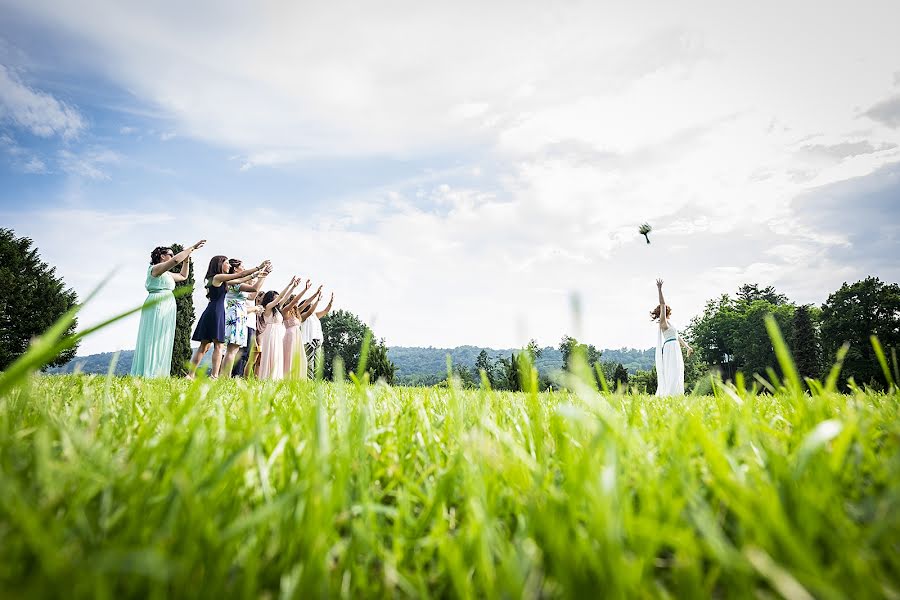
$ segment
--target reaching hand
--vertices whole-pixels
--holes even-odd
[[[311,281],[309,280],[307,280],[305,284],[305,289],[304,291],[308,290],[311,286]]]
[[[662,288],[663,284],[663,280],[661,279],[657,279],[656,282],[656,284],[658,288]]]
[[[686,348],[688,356],[689,358],[693,353],[693,348],[689,346]]]
[[[192,247],[193,250],[199,249],[205,245],[206,241],[205,239],[201,239],[201,240],[194,244]]]

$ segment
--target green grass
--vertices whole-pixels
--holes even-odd
[[[0,394],[0,589],[18,596],[119,597],[357,597],[361,596],[558,597],[896,597],[900,592],[900,428],[897,393],[798,394],[791,383],[772,397],[717,385],[715,396],[672,399],[599,393],[573,383],[577,393],[532,394],[319,383],[153,380],[91,376],[32,376]]]

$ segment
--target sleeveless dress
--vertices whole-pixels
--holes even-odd
[[[210,280],[207,280],[207,287],[209,291],[209,303],[202,314],[192,337],[192,340],[200,342],[205,341],[212,341],[225,342],[225,310],[224,301],[226,293],[226,289],[225,285],[217,286],[212,286]]]
[[[264,379],[282,379],[284,375],[284,343],[285,331],[282,314],[275,308],[270,316],[264,317],[265,327],[260,336],[260,357],[259,378]]]
[[[285,333],[284,340],[284,376],[296,379],[307,379],[307,361],[302,339],[300,328],[300,322],[297,318],[291,317],[284,320]]]
[[[685,367],[680,345],[678,341],[678,330],[672,323],[668,322],[669,328],[664,331],[658,328],[658,334],[657,347],[655,355],[658,381],[657,396],[669,396],[684,395],[684,375]]]
[[[225,297],[225,342],[228,344],[234,344],[243,347],[247,345],[248,331],[247,295],[239,289],[241,284],[227,286],[227,291]]]
[[[176,323],[177,305],[172,292],[175,288],[175,282],[171,273],[165,272],[158,277],[152,275],[153,264],[148,269],[145,285],[148,295],[145,303],[156,301],[153,305],[142,309],[136,345],[131,368],[131,375],[149,377],[168,377],[170,374]]]

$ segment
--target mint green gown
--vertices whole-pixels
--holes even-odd
[[[154,305],[144,308],[141,312],[140,322],[131,371],[131,375],[149,377],[168,377],[170,373],[176,324],[177,307],[173,292],[176,284],[171,273],[167,272],[158,277],[154,277],[151,272],[153,265],[149,265],[145,286],[148,292],[148,296],[145,302],[157,301]]]

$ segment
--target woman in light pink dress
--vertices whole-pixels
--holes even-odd
[[[283,356],[284,368],[284,377],[294,379],[299,378],[300,374],[291,368],[305,368],[305,364],[301,367],[298,353],[305,357],[305,353],[300,350],[301,339],[299,331],[300,322],[295,313],[295,307],[285,311],[284,327],[285,328]]]
[[[260,335],[260,360],[259,375],[260,379],[282,379],[284,375],[284,341],[285,333],[284,322],[281,310],[281,305],[287,297],[300,282],[295,276],[285,289],[279,294],[274,291],[268,291],[263,297],[262,304],[264,308],[263,317],[265,324],[265,329]]]
[[[309,290],[311,284],[308,279],[303,292],[291,297],[283,309],[285,331],[284,344],[284,377],[307,379],[308,368],[306,354],[303,344],[300,326],[315,297],[311,297],[300,303],[303,293]]]

